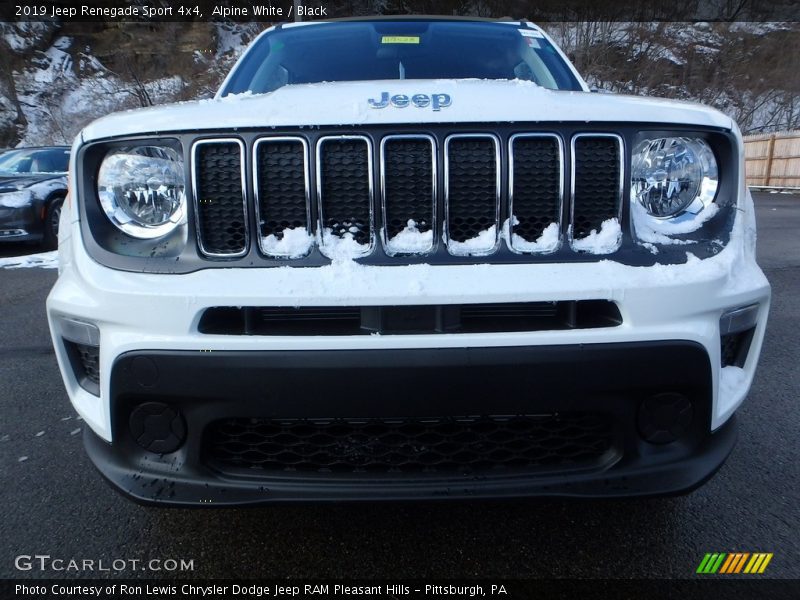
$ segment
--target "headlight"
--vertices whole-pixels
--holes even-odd
[[[179,152],[167,146],[135,146],[114,149],[106,155],[99,169],[97,188],[100,202],[107,216],[120,230],[133,237],[141,239],[151,239],[164,236],[186,222],[186,201],[183,159]]]
[[[24,190],[24,189],[28,187],[27,183],[17,184],[13,184],[4,186],[0,186],[0,193],[6,193]]]
[[[0,192],[0,206],[8,208],[20,208],[31,205],[33,202],[33,194],[28,190],[23,190],[17,191]]]
[[[649,215],[658,218],[676,217],[686,211],[696,214],[713,202],[718,186],[717,164],[712,150],[703,139],[683,137],[661,137],[642,141],[634,150],[632,160],[631,183],[631,198],[644,207]]]

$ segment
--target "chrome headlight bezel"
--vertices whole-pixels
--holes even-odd
[[[631,158],[631,197],[640,203],[653,218],[670,219],[679,217],[686,212],[696,214],[713,202],[719,188],[719,177],[717,160],[711,147],[703,138],[684,135],[645,137],[633,148]]]
[[[187,189],[183,151],[171,145],[138,143],[110,148],[100,161],[96,181],[96,196],[108,220],[121,231],[130,237],[142,240],[150,240],[165,237],[187,222]]]
[[[731,135],[718,132],[677,128],[673,130],[641,130],[635,138],[629,160],[628,192],[631,224],[636,241],[652,249],[656,246],[693,244],[717,241],[722,248],[730,230],[730,211],[724,210],[736,202],[738,185],[735,180],[738,173],[735,163],[735,145]],[[640,196],[643,189],[641,168],[647,152],[655,146],[661,150],[668,145],[684,164],[662,170],[661,175],[668,174],[676,175],[672,190],[680,189],[691,192],[664,211],[655,210]],[[671,182],[667,179],[657,182],[661,187],[653,187],[658,192],[668,190]],[[695,178],[687,185],[680,182],[680,177],[688,173]],[[651,173],[663,165],[650,165]]]

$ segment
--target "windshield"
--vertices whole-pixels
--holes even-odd
[[[459,79],[463,78],[525,80],[550,89],[581,90],[581,86],[554,46],[537,30],[523,24],[445,21],[411,21],[382,21],[340,22],[278,29],[263,36],[237,65],[221,95],[249,92],[262,93],[273,91],[285,85],[340,81],[363,81],[401,79]]]
[[[41,149],[11,150],[0,155],[0,176],[12,176],[46,174],[63,174],[68,170],[69,154],[69,149],[56,148],[54,149]]]

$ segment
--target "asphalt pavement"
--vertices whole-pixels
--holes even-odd
[[[0,577],[153,576],[158,573],[130,571],[116,573],[19,571],[14,565],[17,555],[38,555],[99,561],[169,559],[193,561],[194,571],[179,573],[183,577],[366,578],[691,577],[705,552],[774,552],[766,577],[800,577],[800,410],[800,370],[797,365],[800,349],[800,195],[756,194],[759,223],[759,259],[773,287],[773,303],[761,363],[749,398],[739,412],[740,440],[727,462],[709,483],[688,496],[667,499],[598,501],[538,499],[524,501],[298,505],[243,509],[156,509],[139,506],[118,495],[102,481],[85,455],[80,434],[83,426],[70,406],[59,375],[45,319],[44,301],[57,275],[53,269],[0,269],[0,540]],[[0,257],[24,253],[26,247],[0,247]]]

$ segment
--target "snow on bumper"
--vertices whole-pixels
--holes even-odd
[[[72,224],[74,235],[62,238],[60,277],[48,299],[47,310],[60,367],[73,405],[96,433],[106,440],[111,440],[109,373],[120,354],[137,350],[331,350],[535,346],[671,340],[695,341],[705,347],[711,361],[714,393],[711,425],[714,430],[724,423],[744,399],[750,387],[763,340],[770,295],[769,284],[750,254],[734,241],[717,256],[702,261],[690,256],[686,264],[631,268],[608,260],[577,264],[527,264],[499,265],[368,267],[344,260],[323,268],[211,269],[183,275],[139,274],[111,270],[94,262],[84,251],[77,223]],[[586,299],[606,299],[617,303],[624,322],[614,328],[502,333],[346,336],[227,336],[198,334],[197,326],[204,309],[219,306],[292,306],[381,305],[556,301]],[[100,399],[84,390],[73,376],[55,317],[65,316],[96,324],[100,331]],[[759,306],[755,333],[745,366],[720,368],[719,320],[725,311],[754,304]]]

